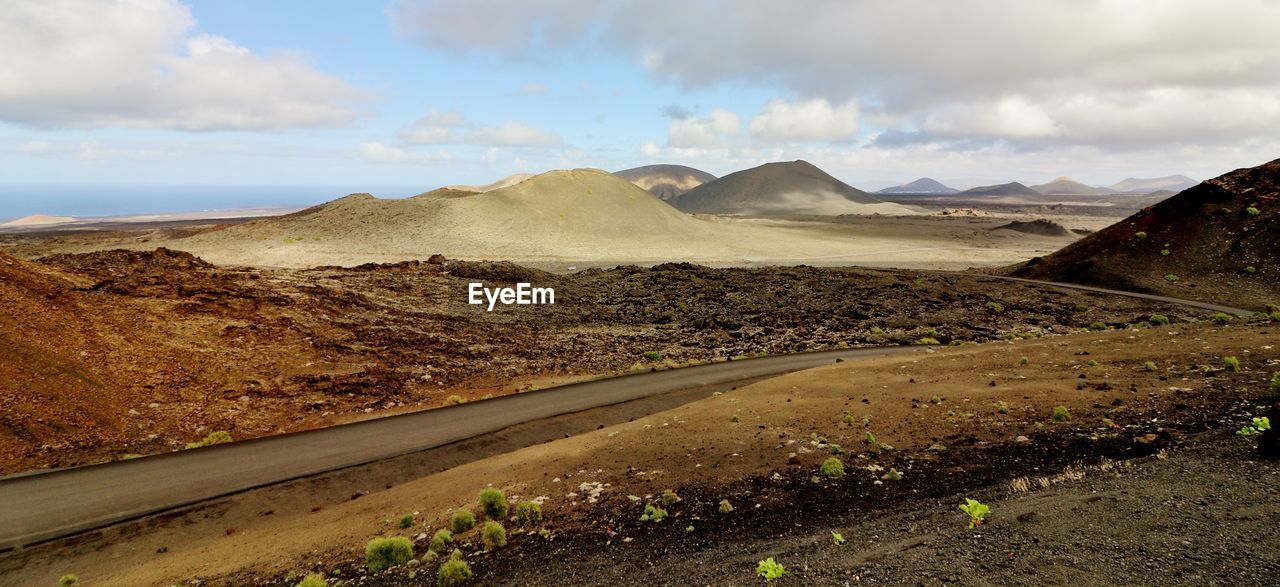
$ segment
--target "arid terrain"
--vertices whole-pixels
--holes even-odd
[[[1204,321],[942,349],[932,353],[848,362],[778,377],[659,413],[382,487],[339,473],[233,496],[203,506],[13,553],[0,563],[0,573],[21,582],[50,582],[66,571],[100,584],[291,584],[288,578],[314,571],[355,584],[390,585],[435,584],[433,562],[370,574],[363,568],[363,544],[377,536],[408,536],[422,556],[429,536],[487,485],[501,488],[512,502],[538,498],[545,514],[544,535],[512,528],[508,547],[482,553],[474,530],[454,537],[483,584],[577,584],[751,582],[756,561],[774,556],[789,569],[787,584],[825,584],[858,578],[893,584],[962,582],[1103,581],[1123,575],[1140,584],[1198,584],[1208,575],[1236,584],[1259,584],[1280,565],[1275,534],[1266,530],[1280,511],[1280,498],[1268,488],[1277,468],[1254,461],[1253,441],[1229,434],[1258,412],[1280,360],[1273,322],[1219,324]],[[966,516],[954,508],[966,497],[977,497],[992,507],[986,526],[966,531]],[[668,488],[679,494],[662,522],[641,522],[642,510]],[[833,456],[844,462],[844,477],[825,477],[818,466]],[[1241,372],[1222,369],[1223,356],[1239,357]],[[679,560],[679,581],[662,570]],[[405,513],[415,514],[409,528],[394,524]],[[832,545],[831,531],[841,532],[848,544]]]
[[[1071,333],[1098,323],[1117,327],[1146,320],[1153,312],[1184,321],[1200,313],[1166,304],[998,281],[978,275],[816,268],[716,269],[685,264],[586,270],[564,276],[504,263],[443,261],[304,270],[219,267],[185,253],[161,250],[54,255],[35,263],[2,256],[3,335],[8,373],[2,435],[5,471],[72,465],[176,449],[219,429],[239,439],[442,405],[453,394],[472,400],[585,377],[760,354],[775,354],[849,346],[910,344],[927,337],[943,345]],[[492,312],[466,303],[467,282],[498,284],[530,281],[557,288],[554,306],[500,306]]]

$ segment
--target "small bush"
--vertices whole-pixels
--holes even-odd
[[[820,467],[820,472],[829,479],[842,479],[845,475],[844,463],[838,458],[834,457],[830,457],[823,462]]]
[[[660,500],[663,505],[669,507],[681,501],[681,499],[676,492],[671,489],[665,489],[660,496]]]
[[[943,400],[939,395],[933,395],[929,401],[934,404],[940,404],[944,401]]]
[[[530,527],[541,523],[543,516],[542,510],[540,504],[532,501],[523,501],[518,504],[516,508],[516,518],[518,523],[524,527]]]
[[[1148,372],[1154,372],[1158,370],[1157,365],[1152,361],[1146,361],[1144,364],[1144,369]]]
[[[652,351],[648,351],[643,354],[643,356],[646,360],[653,361],[657,361],[662,359],[662,356],[660,352]]]
[[[317,573],[313,573],[305,576],[295,587],[327,587],[328,583],[323,575]]]
[[[1260,210],[1255,207],[1247,207],[1246,212],[1249,216],[1254,217],[1260,215]]]
[[[1270,312],[1269,316],[1271,320],[1280,322],[1280,310]]]
[[[930,337],[922,337],[916,341],[916,344],[921,345],[936,346],[942,344],[936,338]]]
[[[393,537],[389,538],[375,538],[366,545],[366,565],[369,571],[375,573],[385,569],[401,565],[413,558],[413,551],[412,544],[408,538],[402,537]]]
[[[73,574],[68,574],[62,576],[59,580],[59,587],[75,587],[79,584],[77,576]]]
[[[1167,325],[1170,323],[1170,319],[1166,316],[1158,314],[1153,314],[1148,321],[1154,325]]]
[[[1255,274],[1257,270],[1254,266],[1247,266],[1244,268],[1244,272],[1250,274]]]
[[[775,561],[773,556],[759,562],[756,571],[757,576],[763,578],[767,581],[772,581],[780,578],[788,572],[783,565]]]
[[[1071,420],[1071,415],[1068,409],[1064,406],[1057,406],[1053,408],[1052,415],[1052,419],[1056,422],[1065,422]]]
[[[1225,325],[1229,324],[1233,320],[1231,316],[1224,313],[1220,312],[1213,315],[1211,319],[1216,323],[1220,325]]]
[[[666,510],[652,504],[646,504],[643,512],[640,521],[660,522],[667,517],[668,514]]]
[[[1163,256],[1169,256],[1172,252],[1168,249],[1162,249],[1159,253]]]
[[[401,529],[406,529],[412,526],[414,522],[414,518],[413,514],[405,514],[400,520],[399,524]]]
[[[1095,360],[1091,359],[1085,364],[1090,367],[1095,367],[1099,366],[1099,362]]]
[[[996,404],[997,411],[1002,414],[1007,414],[1011,411],[1005,401],[997,401]]]
[[[990,510],[989,506],[983,504],[976,500],[970,498],[966,498],[965,503],[960,505],[958,508],[969,516],[969,529],[983,524]]]
[[[902,474],[895,468],[891,468],[888,472],[882,476],[882,479],[888,481],[897,481],[902,479]]]
[[[856,418],[852,414],[848,412],[844,412],[842,419],[842,422],[847,425],[852,426],[856,424]]]
[[[505,527],[500,523],[492,520],[485,522],[482,528],[482,537],[487,551],[495,549],[505,547],[507,543]]]
[[[452,541],[452,532],[447,529],[440,529],[434,533],[429,543],[429,552],[440,554],[444,553],[449,545]]]
[[[474,527],[475,523],[475,518],[471,511],[467,510],[461,510],[454,513],[450,522],[450,527],[453,533],[457,534],[465,532]]]
[[[833,530],[831,533],[832,541],[835,546],[839,546],[843,545],[846,541],[842,534]]]
[[[455,559],[451,559],[442,563],[437,574],[437,585],[440,587],[455,587],[464,584],[472,579],[474,575],[468,563],[463,560]]]
[[[1002,313],[1005,309],[1003,305],[998,302],[992,301],[987,303],[987,308],[996,313]]]
[[[731,416],[730,422],[733,423],[739,423],[740,419],[738,415],[735,414]]]
[[[1024,366],[1028,365],[1029,361],[1029,358],[1023,355],[1020,359],[1020,365]]]
[[[1179,277],[1177,275],[1173,274],[1168,274],[1164,276],[1164,279],[1168,282],[1172,283],[1178,281]]]
[[[445,401],[446,406],[460,405],[466,402],[464,398],[459,395],[450,395]]]
[[[490,487],[481,491],[479,498],[479,502],[483,513],[486,518],[496,520],[500,520],[505,519],[509,510],[508,504],[502,491],[496,488]]]
[[[1142,231],[1139,231],[1134,235],[1137,240],[1146,240],[1148,236],[1146,232]]]
[[[731,513],[734,509],[732,505],[729,500],[725,499],[719,503],[718,510],[721,514],[726,514]]]
[[[1231,372],[1238,372],[1242,371],[1239,359],[1233,356],[1229,356],[1223,358],[1223,365],[1225,370]]]
[[[1092,331],[1103,331],[1107,330],[1107,324],[1100,322],[1095,322],[1090,324],[1087,328],[1087,330]]]

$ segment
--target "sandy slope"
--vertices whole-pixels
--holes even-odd
[[[509,187],[470,196],[438,197],[428,194],[402,200],[382,200],[366,194],[353,195],[290,215],[244,224],[168,242],[165,246],[191,252],[213,263],[297,267],[424,259],[434,253],[462,259],[510,259],[525,262],[564,260],[582,262],[598,261],[655,262],[671,260],[739,264],[748,259],[776,261],[821,258],[879,258],[882,252],[904,249],[956,247],[954,242],[940,242],[930,236],[905,240],[894,234],[881,237],[833,233],[801,224],[777,224],[695,218],[683,213],[620,177],[598,170],[552,171]]]

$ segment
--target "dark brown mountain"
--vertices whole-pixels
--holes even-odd
[[[672,200],[672,204],[687,213],[756,215],[761,216],[866,214],[916,214],[916,210],[907,206],[884,202],[835,178],[808,162],[799,160],[790,162],[776,162],[733,173],[698,187]]]
[[[1280,206],[1280,159],[1256,167],[1236,170],[1194,186],[1044,258],[1034,259],[1015,271],[1015,275],[1158,293],[1258,309],[1280,301]]]

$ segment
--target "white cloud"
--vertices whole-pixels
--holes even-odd
[[[6,57],[0,68],[0,120],[35,127],[120,127],[165,128],[192,131],[221,130],[278,130],[301,127],[350,126],[358,116],[357,106],[368,97],[365,92],[314,68],[296,53],[261,57],[225,38],[206,34],[191,35],[196,22],[188,9],[174,0],[132,0],[128,2],[105,2],[93,0],[12,0],[0,12],[0,54]]]
[[[563,145],[564,141],[560,136],[552,132],[535,128],[523,123],[510,121],[497,126],[486,126],[476,125],[458,112],[443,112],[431,111],[411,125],[400,130],[397,137],[402,141],[411,144],[459,144],[498,147],[551,147]]]
[[[451,153],[443,149],[432,152],[416,151],[394,146],[389,146],[381,142],[371,141],[362,143],[358,147],[358,153],[364,159],[372,162],[383,163],[423,163],[453,159]]]
[[[521,94],[531,96],[541,95],[545,94],[549,90],[545,84],[537,83],[528,83],[521,87]]]
[[[1083,144],[1126,150],[1141,142],[1157,150],[1167,145],[1259,141],[1280,134],[1280,118],[1273,114],[1280,91],[1279,3],[1274,0],[1116,0],[1083,2],[1075,0],[978,0],[961,2],[856,0],[806,3],[803,10],[773,0],[619,0],[611,2],[519,0],[455,3],[438,0],[400,0],[390,14],[399,29],[428,49],[484,53],[524,61],[606,51],[631,59],[658,79],[693,89],[746,84],[832,104],[861,103],[864,121],[884,122],[901,131],[931,128],[937,137],[977,145],[983,140],[1019,141],[1024,148]],[[824,135],[797,123],[780,127],[752,122],[759,139],[811,140]]]
[[[834,107],[826,99],[813,99],[792,104],[781,100],[772,100],[762,112],[752,119],[749,126],[751,136],[755,139],[767,142],[805,141],[828,142],[850,140],[858,132],[859,112],[857,104],[853,101]]]
[[[713,109],[707,117],[688,117],[669,120],[668,133],[668,146],[680,148],[707,148],[726,147],[740,141],[740,121],[738,115],[724,109]]]

